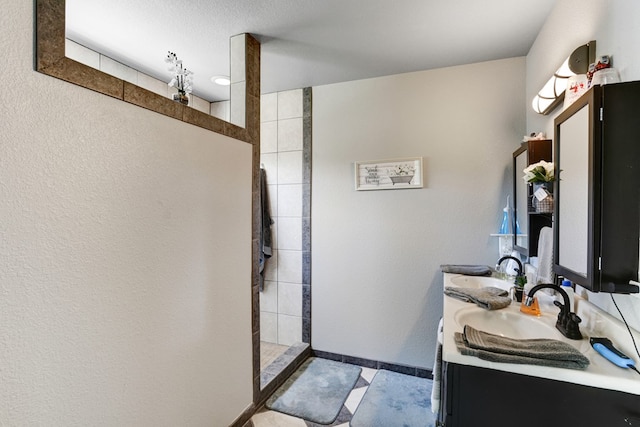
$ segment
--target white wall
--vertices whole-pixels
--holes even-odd
[[[637,51],[640,44],[640,28],[637,22],[640,15],[640,2],[633,0],[559,0],[538,36],[526,59],[527,77],[527,133],[543,130],[553,139],[553,121],[563,108],[558,108],[547,116],[536,114],[529,105],[533,97],[555,70],[574,49],[591,40],[596,40],[597,56],[612,55],[613,64],[619,71],[623,81],[640,80],[640,56]],[[615,298],[626,319],[635,329],[640,330],[640,297],[616,295]],[[589,299],[619,318],[618,314],[608,294],[590,294]]]
[[[519,145],[525,127],[524,102],[524,57],[317,87],[313,87],[312,255],[312,345],[314,349],[393,363],[430,368],[434,360],[435,329],[442,312],[442,275],[438,267],[443,263],[496,264],[498,243],[488,235],[497,232],[503,207],[511,190],[511,154]],[[354,161],[387,159],[424,156],[425,187],[420,190],[354,191]]]
[[[0,18],[0,49],[4,55],[0,75],[4,88],[0,93],[0,343],[0,425],[133,425],[137,426],[228,425],[252,402],[251,289],[251,146],[157,114],[33,71],[33,2],[6,3]]]

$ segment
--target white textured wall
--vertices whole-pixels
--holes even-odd
[[[317,87],[313,87],[312,253],[312,345],[315,349],[393,363],[431,368],[434,358],[435,330],[442,311],[442,276],[438,267],[443,263],[496,264],[499,243],[488,235],[498,231],[502,209],[511,190],[511,154],[519,145],[525,125],[524,100],[524,57]],[[425,188],[408,190],[354,191],[353,161],[424,156]]]
[[[526,59],[527,79],[527,132],[545,131],[553,139],[553,121],[562,110],[561,106],[547,116],[538,115],[532,110],[530,103],[534,96],[557,68],[575,48],[591,40],[596,40],[597,56],[612,55],[613,64],[619,71],[623,81],[640,80],[640,56],[637,51],[640,44],[640,27],[637,20],[640,15],[640,2],[633,0],[559,0],[538,36]],[[615,298],[625,317],[635,329],[640,330],[640,297],[616,295]],[[620,317],[608,294],[590,294],[589,299],[617,317]]]
[[[234,420],[252,401],[251,296],[251,146],[195,127],[32,71],[33,2],[6,3],[0,18],[0,51],[4,52],[0,75],[4,88],[0,93],[0,373],[0,425],[84,426],[89,425],[173,426],[180,425],[225,426]]]

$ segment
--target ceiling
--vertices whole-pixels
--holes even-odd
[[[186,67],[194,72],[194,93],[210,101],[228,99],[228,89],[210,83],[211,75],[229,75],[229,37],[236,34],[251,33],[261,42],[261,90],[265,93],[472,63],[526,55],[557,0],[210,0],[66,0],[67,37],[152,76],[168,81],[172,78],[164,61],[168,50],[176,53]]]

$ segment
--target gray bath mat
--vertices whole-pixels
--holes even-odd
[[[319,358],[310,358],[269,398],[266,404],[267,408],[320,424],[331,424],[337,417],[349,394],[360,376],[361,368],[356,366]]]
[[[351,427],[435,427],[435,416],[431,410],[430,398],[433,382],[429,379],[415,377],[384,370],[379,370],[367,390],[351,421]]]

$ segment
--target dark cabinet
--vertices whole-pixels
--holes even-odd
[[[637,292],[637,287],[629,284],[630,280],[638,281],[640,221],[640,82],[629,82],[592,87],[554,120],[556,146],[554,160],[558,177],[555,190],[554,272],[594,292]]]
[[[519,225],[521,235],[514,235],[513,248],[526,257],[537,256],[538,248],[538,239],[541,229],[546,226],[551,228],[552,222],[552,213],[536,213],[532,205],[533,196],[533,187],[523,181],[523,170],[528,166],[542,160],[552,162],[552,140],[546,140],[534,140],[523,142],[520,148],[513,153],[514,185],[513,189],[514,199],[514,223]],[[515,225],[511,228],[516,229]]]
[[[483,368],[449,363],[444,362],[442,366],[441,406],[437,425],[449,427],[513,427],[537,427],[592,426],[625,427],[640,424],[640,396],[621,392]]]

